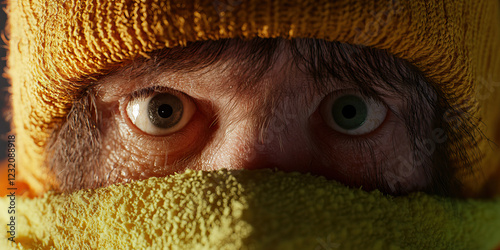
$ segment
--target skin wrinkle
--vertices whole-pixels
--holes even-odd
[[[374,69],[383,68],[383,66],[391,65],[393,66],[388,68],[396,70],[400,75],[404,76],[405,75],[414,76],[414,74],[409,74],[405,67],[398,67],[398,65],[393,63],[388,63],[393,60],[390,57],[385,60],[377,60],[375,56],[370,57],[357,57],[357,61],[354,67],[340,67],[341,71],[336,77],[352,78],[356,78],[356,76],[368,77],[369,78],[374,76],[369,72],[378,72],[375,70],[368,70],[366,66],[371,64],[359,59],[369,59],[367,60],[373,59],[369,62],[376,63]],[[396,74],[391,74],[384,70],[384,74],[380,74],[384,82],[391,86],[388,87],[396,90],[400,93],[405,93],[399,86],[390,84],[398,81],[404,83]],[[405,119],[408,126],[408,130],[411,133],[415,130],[413,126],[421,124],[426,119],[409,117],[414,121],[409,121],[404,115],[400,115],[400,119]],[[343,50],[333,50],[331,51],[339,52],[338,57],[345,62],[349,62],[351,53],[346,53],[352,48],[348,48]],[[420,97],[427,97],[432,91],[420,88],[416,93],[420,93]],[[421,113],[422,107],[420,107],[415,111],[413,110],[409,113],[414,114]],[[409,83],[422,82],[417,79],[411,79],[410,81],[405,81]],[[334,69],[339,69],[339,67],[335,66],[330,69],[325,71],[334,72]],[[408,99],[412,99],[412,95],[406,95],[402,98]],[[448,182],[449,177],[444,177],[442,183]],[[374,91],[371,89],[365,89],[364,90],[369,93]],[[419,100],[412,100],[407,103],[414,103]],[[420,85],[416,84],[413,86],[430,86],[422,84]],[[356,65],[362,65],[365,67],[356,67]],[[353,82],[363,82],[358,79]],[[389,89],[383,85],[380,87],[387,89]],[[428,103],[432,103],[432,100],[428,100]],[[310,68],[317,68],[315,65]],[[396,81],[390,78],[397,78]],[[328,64],[318,64],[321,65],[330,65]],[[428,94],[423,96],[422,93]],[[440,109],[432,109],[436,111]],[[441,175],[445,176],[448,174],[443,174]],[[419,148],[413,147],[417,150]],[[322,53],[323,56],[326,53]],[[321,76],[323,74],[317,74]],[[416,137],[414,134],[412,137]],[[436,155],[442,155],[441,153]],[[442,191],[446,193],[447,191]]]
[[[99,174],[98,161],[101,138],[97,126],[100,119],[95,104],[95,98],[91,91],[74,104],[72,109],[68,116],[68,121],[62,125],[56,134],[52,136],[48,144],[49,164],[51,172],[56,173],[56,177],[59,182],[58,188],[63,190],[72,189],[76,186],[84,186],[91,181],[96,187],[103,184],[99,179]],[[96,179],[85,175],[86,170],[95,173]],[[90,180],[85,178],[93,178]]]
[[[109,76],[104,77],[88,95],[97,97],[103,100],[114,99],[142,86],[146,87],[164,81],[181,91],[193,91],[193,97],[206,89],[196,89],[194,82],[185,81],[177,76],[190,73],[200,78],[214,74],[211,68],[219,68],[218,74],[226,74],[232,77],[205,87],[217,90],[217,96],[230,96],[225,107],[219,110],[214,110],[212,117],[199,118],[211,120],[208,124],[210,132],[219,129],[219,117],[230,112],[237,107],[239,98],[245,97],[230,94],[236,92],[251,96],[258,94],[264,106],[248,106],[250,116],[259,121],[254,123],[259,125],[252,131],[259,131],[258,142],[265,146],[270,124],[278,117],[286,122],[283,105],[292,105],[288,102],[278,103],[285,96],[293,100],[299,99],[302,106],[311,103],[313,97],[306,95],[301,98],[295,98],[301,93],[327,93],[342,87],[354,87],[366,96],[378,98],[384,97],[398,99],[393,96],[397,93],[407,106],[404,112],[392,114],[405,123],[407,132],[412,142],[419,138],[427,138],[432,127],[443,125],[439,120],[445,109],[436,104],[438,96],[418,71],[407,62],[389,55],[385,52],[365,47],[311,39],[297,39],[288,41],[281,39],[255,39],[250,42],[235,40],[207,41],[194,43],[184,48],[167,49],[152,53],[149,59],[139,58]],[[116,159],[106,158],[99,145],[82,144],[74,153],[89,151],[92,145],[94,152],[101,153],[100,163],[108,162],[112,167],[102,171],[107,172],[107,183],[95,183],[87,176],[87,183],[67,183],[70,179],[77,175],[67,159],[61,155],[49,157],[57,168],[68,170],[66,176],[58,175],[58,190],[69,191],[111,184],[121,179],[116,173],[124,170],[123,165],[135,165],[130,163],[117,164],[124,159],[122,153],[115,154]],[[252,83],[274,80],[265,78],[274,67],[283,51],[290,50],[292,55],[277,71],[290,70],[293,65],[312,79],[315,84],[304,84],[307,90],[287,91],[270,82],[264,93],[259,93],[259,88]],[[439,145],[432,156],[425,156],[426,175],[432,176],[432,183],[425,191],[440,194],[452,195],[456,188],[451,179],[453,172],[447,165],[444,145]],[[384,175],[387,165],[364,171],[365,178],[374,183],[376,187],[387,193],[402,194],[406,193],[404,187],[392,186]],[[199,154],[204,148],[196,148],[188,156],[174,161],[170,166],[165,159],[162,167],[178,169],[183,165],[190,164],[196,169],[202,169],[203,165],[210,166],[214,159],[201,159]],[[364,141],[364,146],[358,145],[352,150],[358,150],[363,155],[368,155],[375,164],[382,158],[388,160],[387,152],[381,151],[382,156],[377,156],[373,147],[379,141]],[[52,148],[58,148],[62,141],[70,141],[69,130],[62,130],[52,136]],[[283,131],[273,131],[282,151],[284,136],[288,134],[288,127],[284,125]],[[243,122],[249,118],[242,114],[233,119],[227,127]],[[129,83],[113,86],[112,79],[116,76],[127,79]],[[79,108],[79,112],[70,113],[83,119],[88,119],[88,110]],[[69,118],[65,124],[75,129],[86,130]],[[212,152],[217,152],[225,144],[223,140],[213,145]],[[83,169],[94,174],[98,172],[89,165],[82,162]],[[320,154],[313,144],[309,142],[305,148],[310,148],[313,154]],[[417,153],[421,146],[411,143],[411,148]],[[154,157],[154,164],[162,165],[161,159]],[[103,131],[98,131],[90,134],[98,138]],[[395,136],[389,147],[396,149]],[[288,82],[294,77],[287,75],[282,81]],[[433,161],[442,164],[438,167],[431,168]],[[203,141],[212,141],[214,137],[206,136]],[[104,83],[111,88],[103,91]],[[126,138],[122,130],[119,138]],[[326,157],[320,155],[315,158],[322,159]],[[280,114],[272,117],[266,114]],[[164,155],[168,155],[166,149]]]

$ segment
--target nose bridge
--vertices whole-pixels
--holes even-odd
[[[211,153],[213,168],[246,169],[251,169],[267,167],[271,167],[282,168],[291,162],[297,163],[295,158],[299,152],[298,145],[305,145],[303,136],[300,136],[300,120],[297,113],[292,111],[290,107],[280,106],[265,108],[261,104],[258,109],[245,108],[241,106],[231,109],[231,114],[226,114],[224,119],[221,118],[217,139],[211,147],[215,149]]]
[[[305,162],[298,158],[306,158],[308,141],[305,126],[308,111],[302,110],[309,105],[300,106],[296,103],[305,103],[301,101],[308,92],[306,88],[304,92],[299,91],[304,85],[301,77],[296,77],[292,62],[287,53],[281,53],[275,64],[261,77],[254,82],[250,88],[233,88],[228,95],[223,95],[223,99],[216,100],[219,107],[223,107],[219,115],[219,128],[210,154],[212,168],[243,168],[250,169],[254,168],[271,167],[281,168],[288,164],[297,166]]]
[[[278,146],[283,150],[283,144],[287,137],[296,130],[299,120],[294,113],[281,107],[277,107],[279,108],[274,108],[269,111],[269,116],[265,119],[265,124],[262,124],[259,131],[258,144],[261,145],[267,145],[270,147],[274,148]]]

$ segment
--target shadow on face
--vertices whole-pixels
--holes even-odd
[[[382,51],[371,48],[311,39],[257,39],[246,41],[232,39],[192,43],[186,47],[151,52],[149,59],[139,58],[121,66],[91,86],[74,105],[65,123],[53,133],[49,149],[48,160],[58,182],[55,188],[61,191],[71,191],[168,175],[186,170],[247,169],[270,168],[289,172],[294,171],[324,176],[352,187],[361,187],[366,190],[379,189],[386,193],[397,195],[417,191],[452,195],[457,188],[451,168],[447,165],[447,153],[444,147],[448,130],[442,119],[444,101],[417,69],[407,62]]]

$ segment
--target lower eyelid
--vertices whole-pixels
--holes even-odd
[[[402,122],[397,116],[395,116],[391,109],[387,109],[387,113],[385,118],[377,128],[370,132],[366,134],[358,135],[350,135],[341,133],[334,130],[329,127],[323,120],[323,119],[317,110],[311,117],[311,125],[319,138],[323,138],[320,135],[328,135],[328,137],[333,138],[338,144],[342,144],[346,143],[348,144],[357,143],[361,140],[377,140],[374,138],[379,138],[383,135],[383,131],[388,131]]]
[[[388,124],[389,126],[388,122],[393,119],[396,118],[393,113],[392,110],[388,109],[384,119],[377,128],[370,132],[365,134],[360,135],[356,135],[356,137],[363,138],[370,138],[378,134],[380,134],[381,130],[387,129]]]
[[[337,163],[337,167],[346,171],[355,171],[350,169],[354,166],[356,174],[362,174],[356,171],[379,171],[375,168],[380,164],[384,165],[388,155],[391,157],[395,154],[407,154],[394,147],[400,141],[407,141],[400,136],[407,136],[406,127],[392,112],[388,111],[386,118],[379,127],[370,133],[363,135],[356,136],[346,135],[332,130],[325,124],[317,120],[322,118],[315,114],[310,119],[317,122],[311,122],[315,136],[314,137],[317,145],[321,145],[322,150],[326,150],[324,154],[331,156],[327,160]],[[404,135],[399,134],[404,133]]]

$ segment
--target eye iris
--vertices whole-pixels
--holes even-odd
[[[367,106],[364,100],[357,96],[351,95],[347,95],[339,98],[335,101],[332,107],[332,115],[335,121],[340,127],[344,129],[349,130],[355,129],[363,125],[366,120],[367,116]]]
[[[150,122],[155,126],[161,128],[170,128],[174,126],[181,120],[183,113],[183,105],[181,100],[177,97],[167,93],[159,94],[151,99],[148,105],[148,113]]]

